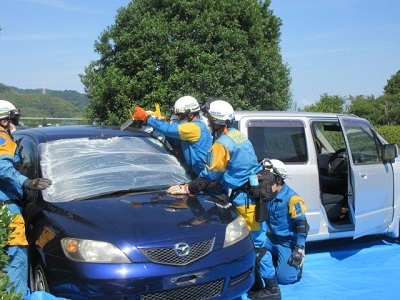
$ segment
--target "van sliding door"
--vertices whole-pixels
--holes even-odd
[[[355,226],[355,231],[354,238],[372,234],[377,234],[385,232],[392,220],[393,216],[393,179],[392,170],[387,164],[383,162],[379,149],[380,143],[376,138],[372,132],[372,127],[366,120],[353,117],[341,116],[339,119],[343,129],[349,158],[349,205]]]

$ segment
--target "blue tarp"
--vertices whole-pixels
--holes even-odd
[[[27,295],[23,300],[67,300],[69,299],[62,298],[58,298],[48,293],[40,291],[36,291],[31,294]]]
[[[378,235],[360,238],[355,240],[351,239],[342,239],[320,242],[307,243],[306,250],[306,259],[303,270],[303,277],[299,283],[288,285],[280,285],[283,300],[299,299],[314,300],[312,299],[325,300],[336,299],[366,300],[397,299],[399,295],[400,281],[400,244],[399,239],[394,239]]]

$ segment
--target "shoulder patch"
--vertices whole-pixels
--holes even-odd
[[[5,144],[6,143],[6,139],[2,137],[0,137],[0,144],[1,146]]]
[[[306,212],[306,206],[305,202],[301,197],[297,195],[293,195],[290,199],[288,206],[290,216],[292,219],[300,216]]]

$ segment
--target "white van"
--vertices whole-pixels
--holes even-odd
[[[310,228],[307,241],[314,241],[350,237],[355,238],[366,235],[383,233],[393,237],[399,237],[400,203],[400,160],[398,156],[398,147],[385,141],[373,128],[367,120],[351,115],[323,113],[255,111],[237,111],[235,115],[235,127],[246,135],[253,144],[259,161],[265,158],[278,159],[286,164],[289,176],[286,183],[298,193],[307,203],[307,218]]]

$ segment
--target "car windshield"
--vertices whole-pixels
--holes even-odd
[[[98,195],[114,193],[120,191],[128,190],[137,191],[160,187],[165,187],[189,181],[189,177],[176,158],[165,150],[162,144],[155,139],[144,137],[116,137],[107,139],[91,139],[87,138],[59,140],[42,144],[39,146],[41,157],[41,165],[43,177],[51,179],[53,183],[49,188],[43,191],[43,198],[49,202],[63,202],[88,198]]]

